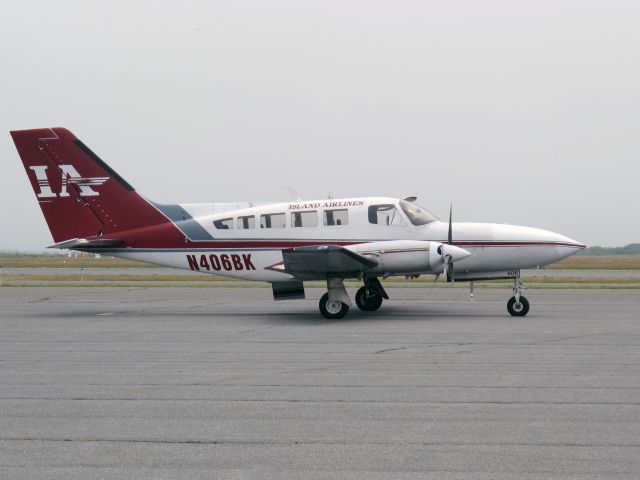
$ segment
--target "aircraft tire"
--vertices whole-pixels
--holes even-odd
[[[513,316],[524,316],[528,313],[529,309],[529,304],[528,300],[524,297],[520,295],[520,300],[519,305],[516,301],[515,297],[511,297],[508,302],[507,305],[508,312]]]
[[[383,302],[382,296],[378,293],[374,291],[369,291],[369,295],[367,298],[367,288],[363,286],[357,292],[355,296],[355,300],[357,305],[360,310],[365,311],[375,311],[379,309]]]
[[[321,298],[319,302],[319,307],[320,311],[324,318],[333,320],[334,319],[340,319],[344,318],[347,314],[349,310],[349,305],[339,301],[330,301],[329,298],[328,293],[325,293]]]

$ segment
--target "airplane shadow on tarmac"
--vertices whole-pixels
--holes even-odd
[[[341,319],[333,320],[325,319],[317,312],[295,312],[289,311],[276,314],[238,314],[244,317],[262,318],[267,322],[291,325],[328,324],[340,324],[345,323],[352,324],[362,322],[372,323],[389,322],[407,320],[442,321],[481,318],[494,318],[498,316],[507,316],[500,313],[475,312],[459,310],[444,311],[444,310],[433,311],[399,307],[373,312],[350,311],[347,316]]]
[[[189,319],[205,319],[210,318],[213,322],[216,318],[225,317],[234,317],[253,321],[260,320],[265,324],[276,326],[285,326],[289,325],[306,326],[330,324],[378,323],[382,322],[386,323],[405,320],[436,321],[448,321],[503,317],[509,321],[513,318],[498,310],[494,311],[475,311],[463,308],[435,309],[400,306],[389,306],[376,312],[363,312],[355,308],[351,309],[345,318],[333,320],[323,318],[317,310],[290,310],[279,312],[243,312],[239,310],[231,313],[227,310],[222,312],[208,306],[204,306],[196,311],[189,309],[182,311],[129,310],[125,311],[101,312],[75,312],[71,315],[65,314],[60,316],[96,316],[106,319],[110,317],[129,317],[133,321],[137,318],[154,318],[161,319],[174,318],[178,321]]]
[[[315,302],[302,306],[298,304],[272,306],[266,311],[258,311],[250,307],[244,312],[240,306],[235,307],[229,304],[204,303],[182,307],[160,308],[147,304],[137,305],[134,301],[114,305],[110,308],[102,308],[92,305],[73,310],[64,309],[51,311],[46,310],[32,311],[29,316],[38,317],[77,319],[91,318],[105,320],[110,318],[121,320],[125,318],[135,321],[137,319],[166,321],[173,318],[176,322],[192,319],[231,319],[236,318],[240,321],[244,319],[254,322],[259,319],[263,324],[278,325],[308,325],[369,323],[390,322],[406,320],[419,321],[451,321],[502,317],[513,322],[513,317],[508,316],[502,305],[487,302],[434,304],[413,305],[400,303],[383,305],[381,309],[375,312],[363,312],[354,305],[345,318],[333,320],[325,319],[315,307]]]

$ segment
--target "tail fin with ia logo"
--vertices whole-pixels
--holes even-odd
[[[167,218],[136,192],[134,188],[69,131],[61,128],[12,131],[11,134],[52,235],[56,243],[77,239],[116,237],[118,233],[166,223]]]

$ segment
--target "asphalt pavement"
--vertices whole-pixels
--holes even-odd
[[[465,289],[390,288],[391,300],[378,312],[366,314],[355,309],[342,321],[325,321],[316,310],[322,288],[308,289],[308,300],[272,302],[270,289],[224,288],[0,288],[0,479],[186,478],[315,479],[457,479],[640,478],[640,295],[637,290],[533,290],[525,292],[532,305],[528,317],[512,318],[505,312],[509,288],[496,290],[478,290],[472,303]]]

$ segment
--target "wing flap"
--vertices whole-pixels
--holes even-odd
[[[298,278],[307,280],[316,279],[324,279],[330,277],[351,277],[358,276],[365,271],[377,266],[377,262],[337,245],[300,246],[282,251],[284,271]]]

